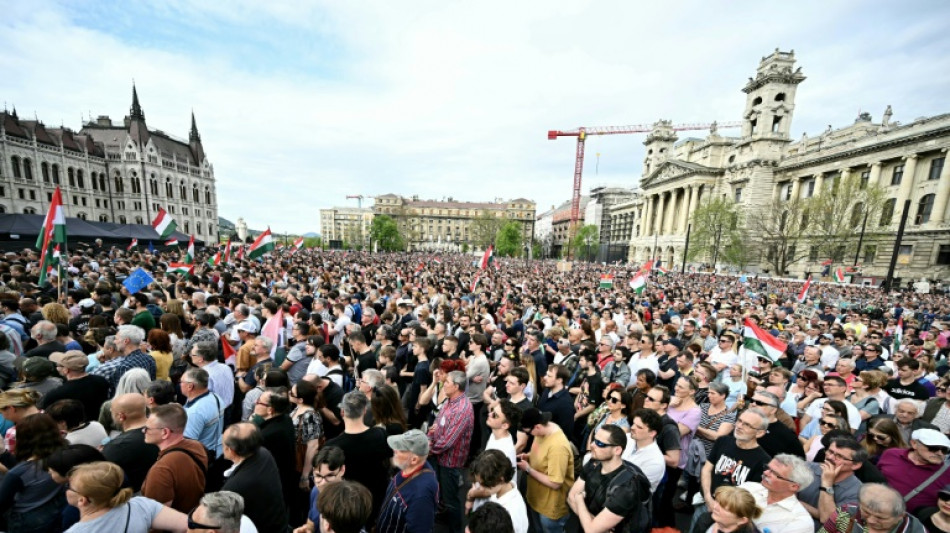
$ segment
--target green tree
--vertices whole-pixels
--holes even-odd
[[[476,247],[480,249],[487,249],[488,246],[494,243],[500,231],[505,224],[506,220],[497,216],[491,211],[482,211],[477,217],[472,220],[470,225],[471,233],[471,239]]]
[[[750,261],[750,249],[745,220],[737,204],[729,199],[721,198],[711,198],[702,202],[693,213],[690,220],[691,226],[689,248],[687,252],[687,261],[705,260],[726,263],[742,268]]]
[[[378,249],[382,251],[393,251],[404,250],[406,243],[394,219],[387,215],[378,215],[374,217],[370,227],[370,235],[373,242],[378,243]]]
[[[599,228],[595,225],[585,225],[578,228],[574,237],[569,244],[569,248],[573,251],[572,256],[577,257],[583,256],[587,261],[591,261],[596,256],[599,245]]]
[[[826,180],[820,192],[810,200],[810,212],[815,224],[812,228],[813,246],[817,247],[820,260],[830,259],[837,263],[842,263],[850,260],[854,257],[858,241],[856,237],[860,232],[865,219],[873,222],[879,218],[886,199],[886,192],[880,185],[864,183],[858,175],[853,174],[843,179],[837,178]]]
[[[310,238],[305,238],[304,243],[304,248],[322,248],[322,238],[318,237],[308,237]]]
[[[522,231],[523,227],[520,223],[513,221],[507,221],[499,230],[495,242],[495,250],[498,255],[508,257],[516,256],[521,254],[522,250],[523,235]]]
[[[765,263],[778,275],[785,275],[792,264],[809,256],[813,241],[812,230],[815,224],[815,219],[811,214],[811,199],[796,199],[790,200],[774,199],[749,212],[750,229],[756,236],[756,244],[765,257]]]

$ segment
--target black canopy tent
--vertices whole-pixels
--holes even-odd
[[[92,222],[76,218],[66,217],[67,248],[91,245],[95,239],[102,239],[104,246],[114,246],[127,247],[133,238],[138,239],[140,248],[146,248],[150,240],[157,250],[162,250],[164,242],[150,225],[122,224]],[[5,251],[20,250],[24,248],[35,248],[36,240],[46,215],[8,214],[0,214],[0,249]],[[179,246],[186,246],[191,236],[177,231],[172,235],[179,240]],[[205,241],[196,239],[196,246],[205,246]]]

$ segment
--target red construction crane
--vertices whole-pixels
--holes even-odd
[[[548,140],[555,140],[559,137],[577,137],[577,142],[574,175],[574,186],[572,198],[570,226],[569,232],[570,240],[574,237],[579,216],[579,206],[580,202],[585,140],[588,135],[612,135],[651,132],[657,125],[640,124],[642,125],[591,127],[582,127],[571,130],[548,130]],[[669,128],[676,131],[705,130],[715,128],[721,129],[741,127],[743,122],[735,122],[719,123],[715,122],[708,124],[688,124],[674,125]]]

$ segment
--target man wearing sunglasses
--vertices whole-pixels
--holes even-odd
[[[912,492],[917,493],[907,501],[907,507],[910,512],[915,512],[919,508],[937,506],[937,494],[942,487],[950,483],[950,465],[947,461],[947,456],[950,451],[950,438],[937,430],[929,429],[918,429],[911,434],[910,449],[892,448],[884,451],[878,463],[878,467],[887,480],[889,485],[906,497]],[[940,472],[937,478],[932,477]]]
[[[790,454],[805,459],[805,453],[796,433],[783,423],[778,420],[777,415],[779,410],[780,400],[775,394],[766,390],[757,389],[750,403],[767,415],[769,424],[766,434],[757,440],[764,451],[773,457],[779,454]]]
[[[649,527],[648,504],[651,498],[650,483],[638,467],[622,460],[621,456],[627,443],[627,436],[621,428],[615,425],[606,425],[596,432],[591,443],[591,460],[584,468],[568,494],[567,503],[578,518],[583,531],[642,530],[638,524]]]

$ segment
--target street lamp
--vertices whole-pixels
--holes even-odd
[[[588,263],[592,262],[591,251],[591,246],[592,236],[589,234],[585,236],[586,246],[587,244],[587,249]]]
[[[529,249],[527,244],[525,244],[523,249],[524,251],[525,265],[526,269],[528,265],[529,253]]]

